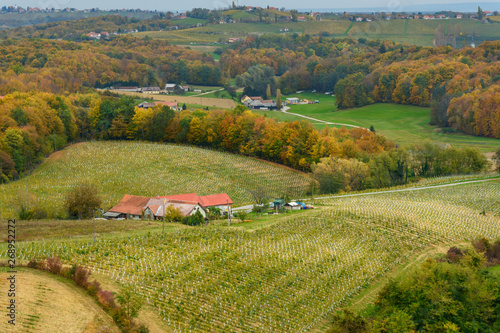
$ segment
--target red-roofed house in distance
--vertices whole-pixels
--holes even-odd
[[[183,216],[190,216],[196,213],[196,212],[200,212],[203,217],[207,217],[206,211],[198,202],[180,201],[179,200],[159,199],[154,198],[149,200],[144,210],[144,218],[149,219],[163,219],[164,215],[164,211],[170,206],[173,206],[174,209],[179,209]]]
[[[121,219],[119,218],[130,219],[141,219],[143,215],[143,211],[150,199],[149,197],[136,196],[132,195],[125,195],[120,202],[115,206],[102,215],[107,218]]]
[[[172,200],[182,201],[189,202],[196,202],[200,204],[204,209],[207,209],[213,207],[221,209],[223,211],[227,210],[229,205],[229,210],[234,202],[231,199],[228,194],[224,193],[205,196],[199,196],[195,193],[187,193],[189,194],[184,194],[165,196],[159,196],[156,198],[162,199],[167,198],[165,199]]]

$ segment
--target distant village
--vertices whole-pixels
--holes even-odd
[[[463,13],[451,11],[432,13],[381,12],[363,13],[335,12],[315,12],[311,11],[307,12],[291,11],[283,7],[279,8],[268,5],[264,7],[254,6],[238,6],[232,9],[243,10],[249,12],[258,12],[264,10],[279,12],[289,12],[293,15],[281,15],[276,18],[279,21],[305,21],[314,20],[321,21],[324,15],[334,15],[334,19],[365,22],[385,20],[408,19],[421,19],[426,20],[455,18],[459,19],[466,18],[478,18],[478,13]],[[15,5],[13,6],[1,6],[0,13],[75,13],[79,12],[86,13],[106,12],[113,13],[123,13],[128,12],[166,14],[166,17],[172,20],[182,20],[191,17],[189,12],[178,12],[151,10],[127,9],[102,10],[99,8],[81,9],[83,10],[68,7],[64,8],[55,8],[23,7]],[[238,21],[227,15],[213,23],[218,24],[237,23]],[[492,11],[485,10],[483,13],[485,17],[490,16],[498,15],[498,11]],[[208,10],[209,13],[219,11],[217,10]],[[286,32],[288,28],[282,28]],[[204,25],[200,23],[199,26]]]

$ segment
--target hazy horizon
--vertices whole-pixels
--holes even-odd
[[[418,8],[422,6],[429,6],[429,8],[436,8],[450,4],[468,4],[472,9],[479,4],[495,4],[494,8],[486,8],[486,10],[495,10],[500,6],[500,2],[496,1],[482,1],[478,3],[470,1],[439,0],[437,4],[429,3],[429,0],[362,0],[352,5],[348,4],[344,1],[334,0],[335,1],[318,0],[314,0],[307,2],[307,7],[304,6],[304,2],[300,0],[283,0],[267,1],[256,0],[252,1],[233,1],[237,5],[259,6],[262,7],[271,6],[279,8],[284,7],[288,9],[324,9],[339,10],[343,9],[368,10],[376,8],[387,11],[409,11],[413,8]],[[62,9],[67,7],[81,9],[99,8],[104,10],[115,9],[135,9],[169,11],[174,11],[187,10],[198,7],[211,9],[226,8],[232,5],[233,0],[210,0],[206,1],[194,0],[187,0],[175,3],[168,3],[157,0],[139,3],[129,0],[108,0],[105,4],[99,0],[18,0],[13,2],[7,1],[0,1],[0,6],[6,6],[17,5],[23,7],[28,7],[51,8]]]

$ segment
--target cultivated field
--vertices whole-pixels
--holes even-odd
[[[176,331],[279,332],[300,332],[313,330],[324,324],[324,319],[337,307],[348,304],[350,299],[372,284],[383,280],[388,272],[408,262],[432,245],[459,242],[482,236],[494,238],[500,237],[500,182],[496,180],[480,184],[472,184],[426,190],[318,200],[321,209],[279,218],[272,225],[250,232],[230,227],[188,228],[175,230],[163,236],[158,233],[126,237],[108,237],[99,239],[95,245],[89,240],[21,243],[19,255],[23,259],[42,258],[56,254],[65,261],[83,264],[104,276],[125,285],[132,285],[158,315],[165,328]],[[485,216],[481,215],[483,208],[487,211]]]
[[[192,104],[212,107],[223,108],[228,108],[233,109],[237,104],[232,99],[228,99],[208,98],[202,96],[198,97],[185,96],[171,95],[155,95],[153,96],[140,93],[129,92],[117,91],[112,91],[120,94],[130,96],[147,97],[151,97],[158,101],[178,102],[180,104]]]
[[[388,39],[398,43],[405,43],[423,46],[433,46],[436,31],[441,25],[447,33],[453,33],[457,26],[457,46],[461,48],[463,36],[465,36],[467,44],[470,44],[472,34],[477,44],[485,40],[496,40],[500,38],[500,26],[496,23],[484,24],[474,19],[404,20],[399,20],[364,22],[354,22],[343,20],[326,20],[320,21],[292,22],[275,23],[272,19],[270,24],[258,23],[242,23],[217,25],[210,25],[202,27],[175,31],[153,32],[142,32],[135,34],[139,37],[149,36],[154,38],[167,39],[173,44],[210,43],[218,42],[219,38],[244,37],[251,35],[259,35],[265,33],[284,33],[279,31],[280,28],[290,28],[292,33],[315,35],[326,32],[335,37],[351,36],[353,38],[363,38],[384,40]],[[241,17],[255,17],[251,14],[243,12],[239,14],[237,10],[234,15],[244,15]]]
[[[302,197],[309,186],[309,176],[297,171],[252,158],[193,147],[164,144],[156,144],[133,142],[90,142],[72,146],[57,154],[57,158],[50,158],[31,175],[18,181],[0,185],[0,210],[3,218],[13,217],[18,206],[25,198],[24,193],[29,192],[35,199],[39,204],[53,214],[58,215],[62,213],[65,195],[73,186],[84,181],[92,183],[99,189],[103,199],[103,208],[108,209],[117,204],[125,194],[150,196],[196,192],[199,196],[226,192],[232,198],[236,205],[250,203],[254,201],[250,191],[258,187],[265,188],[271,197],[287,194],[293,197]]]

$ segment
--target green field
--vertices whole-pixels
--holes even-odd
[[[309,186],[309,178],[306,174],[259,160],[236,155],[198,148],[165,144],[155,144],[132,142],[90,142],[72,146],[51,157],[31,175],[18,181],[0,185],[0,210],[3,218],[14,217],[20,200],[25,200],[24,192],[28,192],[33,195],[40,206],[57,216],[62,214],[65,195],[74,185],[84,181],[95,184],[99,190],[103,199],[102,209],[108,209],[117,204],[125,194],[151,196],[197,192],[198,196],[227,192],[236,205],[251,203],[254,201],[250,191],[258,187],[265,188],[271,197],[287,194],[293,197],[303,197]]]
[[[140,37],[147,35],[154,38],[166,39],[175,44],[204,43],[215,43],[221,38],[239,37],[243,38],[250,35],[260,35],[266,33],[280,33],[279,28],[290,28],[292,33],[315,35],[325,32],[334,37],[349,36],[353,38],[362,38],[384,40],[388,39],[398,43],[405,43],[423,46],[433,46],[436,31],[440,26],[444,27],[449,34],[457,32],[457,46],[461,46],[462,36],[466,36],[467,45],[471,42],[471,35],[475,35],[476,44],[484,40],[495,40],[500,39],[500,23],[483,24],[473,19],[419,20],[399,20],[364,22],[353,22],[345,20],[332,20],[297,22],[259,23],[214,24],[202,27],[175,31],[153,32],[143,32],[136,34]],[[239,15],[237,19],[244,17],[254,17],[250,13],[239,11],[228,11],[234,12],[233,16]]]
[[[156,314],[158,322],[151,323],[165,331],[224,331],[254,332],[324,331],[330,315],[340,307],[350,305],[353,299],[359,300],[371,287],[386,281],[388,275],[417,260],[435,246],[444,247],[484,236],[493,239],[500,237],[500,181],[494,180],[484,184],[478,183],[424,190],[315,200],[318,209],[272,218],[262,228],[257,219],[250,229],[234,226],[185,227],[171,230],[163,236],[159,230],[148,233],[100,237],[95,245],[91,238],[50,241],[18,242],[18,259],[40,259],[57,254],[65,263],[83,264],[95,272],[95,276],[103,277],[121,285],[132,286],[146,303],[145,310]],[[369,304],[366,299],[359,304],[361,308]],[[479,214],[485,208],[486,216]]]
[[[334,97],[322,94],[303,93],[291,95],[286,97],[298,97],[302,99],[314,100],[319,99],[319,104],[293,105],[288,112],[304,115],[321,120],[334,123],[350,124],[367,128],[373,126],[376,131],[398,144],[412,144],[427,139],[439,143],[447,143],[457,147],[474,147],[479,149],[483,152],[491,152],[500,148],[500,139],[479,137],[463,134],[446,134],[440,133],[436,126],[429,125],[430,117],[430,109],[410,105],[390,104],[374,104],[355,109],[337,110]],[[277,111],[255,111],[281,121],[290,120],[307,120],[303,118],[291,115],[287,115]],[[326,124],[309,120],[319,129],[324,128]],[[340,126],[327,125],[332,128]]]

